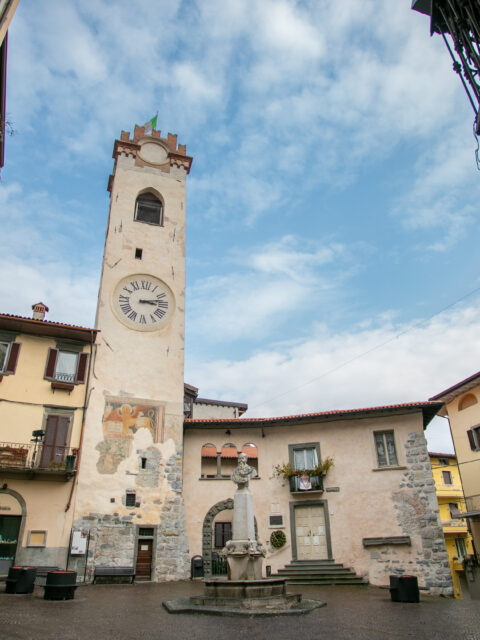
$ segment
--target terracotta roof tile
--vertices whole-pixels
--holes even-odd
[[[428,410],[432,418],[444,403],[438,402],[425,401],[370,407],[353,409],[337,410],[281,416],[271,417],[247,418],[239,418],[185,419],[184,423],[187,425],[204,424],[234,424],[238,426],[246,425],[272,423],[285,421],[292,422],[299,420],[345,416],[357,414],[379,413],[381,412],[408,409]]]

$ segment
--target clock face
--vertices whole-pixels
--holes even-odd
[[[164,282],[154,276],[143,274],[137,274],[123,278],[116,286],[112,298],[112,305],[118,319],[126,326],[133,329],[143,331],[153,331],[166,327],[175,309],[175,299],[172,291]]]

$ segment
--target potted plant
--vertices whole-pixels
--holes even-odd
[[[330,468],[334,465],[334,461],[333,457],[326,457],[322,463],[311,469],[294,469],[289,463],[279,464],[274,467],[274,475],[278,477],[282,477],[285,479],[289,479],[293,477],[308,476],[316,476],[325,477]]]

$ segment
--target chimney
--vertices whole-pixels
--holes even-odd
[[[33,319],[38,320],[44,320],[45,316],[45,313],[49,311],[49,309],[43,302],[39,302],[33,305],[32,304],[33,314]]]

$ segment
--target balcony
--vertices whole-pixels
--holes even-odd
[[[300,495],[300,494],[321,493],[323,492],[323,476],[320,475],[310,476],[293,476],[289,478],[290,488],[290,493]]]
[[[36,443],[22,443],[0,442],[0,471],[3,477],[18,477],[32,479],[39,476],[44,479],[68,481],[76,472],[78,449],[45,444],[40,442]]]

